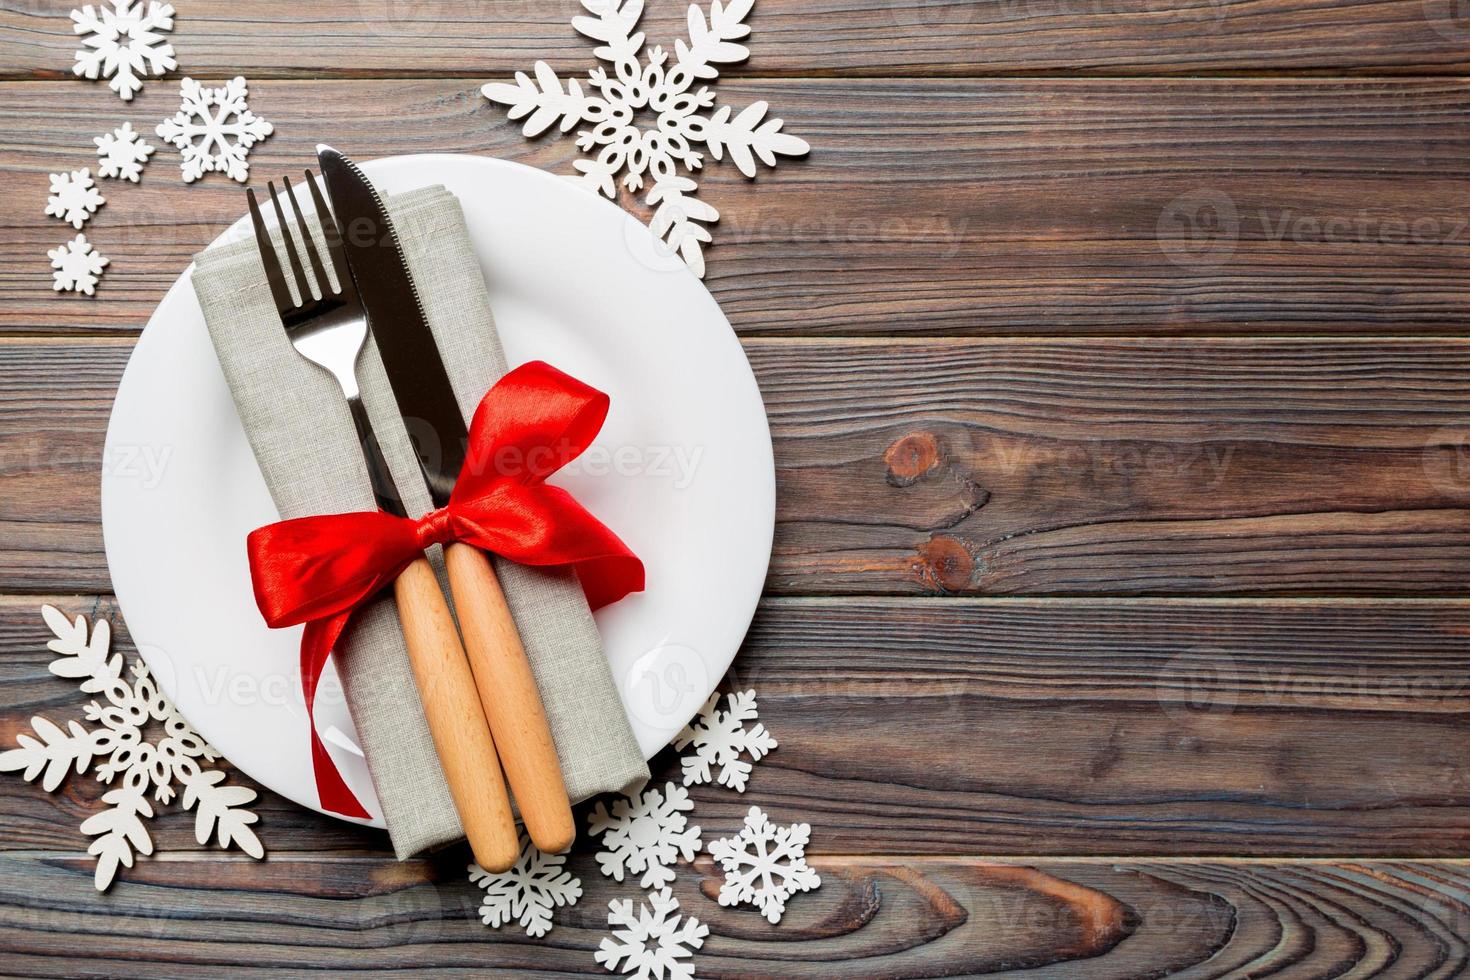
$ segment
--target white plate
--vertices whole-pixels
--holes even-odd
[[[724,315],[698,279],[660,247],[646,227],[617,207],[555,176],[509,162],[470,156],[418,155],[380,160],[364,165],[375,184],[391,193],[441,183],[461,200],[488,284],[495,316],[511,365],[542,358],[612,395],[612,410],[594,448],[557,479],[616,531],[646,563],[647,589],[597,613],[597,621],[638,742],[649,758],[688,721],[724,674],[750,623],[768,566],[774,519],[774,468],[765,412],[751,369]],[[101,495],[105,547],[113,584],[133,639],[167,695],[202,734],[250,777],[301,804],[318,809],[296,667],[300,629],[268,630],[253,603],[243,543],[247,531],[278,518],[236,416],[189,280],[190,269],[171,288],[146,327],[122,378],[107,434]],[[330,666],[318,699],[318,726],[353,791],[381,825],[381,815],[334,672]],[[221,239],[249,234],[243,217]]]

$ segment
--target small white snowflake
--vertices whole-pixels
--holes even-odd
[[[685,814],[694,808],[686,790],[670,782],[663,789],[649,788],[637,793],[636,797],[624,796],[614,801],[610,815],[603,801],[599,802],[589,817],[590,833],[595,836],[602,835],[602,843],[608,848],[595,854],[603,874],[622,882],[625,870],[642,875],[640,885],[645,888],[661,887],[673,882],[675,874],[671,867],[680,857],[689,862],[702,846],[699,826],[688,826]]]
[[[486,891],[486,896],[479,909],[482,920],[488,926],[498,928],[515,918],[529,937],[540,938],[552,929],[552,912],[555,907],[575,905],[582,894],[581,882],[564,869],[565,855],[544,854],[532,844],[524,831],[520,835],[520,853],[513,867],[502,873],[489,873],[474,862],[468,866],[470,880]]]
[[[675,749],[682,750],[693,744],[695,753],[681,757],[684,786],[709,783],[712,778],[712,765],[719,765],[718,783],[744,793],[752,763],[739,758],[742,752],[747,753],[754,763],[777,747],[777,740],[758,722],[747,730],[745,723],[757,719],[757,703],[755,690],[729,693],[726,700],[728,711],[717,710],[718,692],[710,696],[697,716],[674,740]]]
[[[53,285],[56,292],[73,291],[93,295],[103,270],[109,263],[108,259],[94,250],[84,234],[79,233],[74,239],[48,252],[53,270]]]
[[[89,4],[71,13],[75,34],[84,35],[83,48],[75,53],[74,74],[96,80],[99,75],[110,78],[109,85],[123,100],[130,100],[142,86],[142,77],[160,76],[176,67],[173,48],[162,35],[172,30],[174,9],[171,5],[150,0],[145,12],[141,0],[105,0],[99,11]]]
[[[273,124],[256,116],[247,106],[248,87],[245,78],[238,76],[218,88],[209,88],[187,76],[181,80],[181,108],[172,118],[164,120],[156,128],[157,135],[180,150],[182,179],[187,183],[195,181],[208,172],[219,171],[242,183],[248,179],[248,153],[250,148],[273,133]]]
[[[20,772],[27,781],[40,777],[43,790],[54,791],[71,768],[79,775],[95,765],[97,780],[110,785],[121,774],[121,784],[101,796],[109,807],[82,822],[81,831],[96,838],[87,850],[98,857],[94,884],[99,891],[110,885],[119,864],[132,867],[135,854],[150,855],[154,847],[142,818],[154,816],[147,795],[151,786],[154,800],[167,804],[174,796],[174,783],[183,786],[182,807],[196,810],[195,837],[203,845],[214,835],[222,847],[233,843],[258,860],[265,852],[250,826],[258,817],[242,808],[256,798],[255,791],[243,786],[221,786],[225,772],[201,769],[201,763],[217,760],[220,753],[201,738],[162,694],[144,665],[134,664],[126,677],[122,654],[109,654],[110,629],[106,621],[97,622],[89,637],[85,617],[77,616],[74,622],[52,606],[42,606],[42,615],[56,637],[47,647],[59,656],[49,666],[56,676],[80,680],[81,692],[102,695],[84,708],[84,716],[99,726],[91,729],[72,719],[65,730],[38,715],[30,721],[35,734],[22,733],[16,738],[20,747],[0,754],[0,772]],[[155,741],[144,740],[143,729],[150,721],[162,724],[163,736]]]
[[[635,31],[645,0],[580,0],[591,16],[576,16],[571,23],[578,32],[601,43],[593,54],[613,66],[611,73],[601,65],[588,72],[586,86],[571,78],[565,85],[545,62],[535,62],[533,78],[519,71],[513,83],[486,83],[481,94],[508,107],[510,120],[526,118],[522,133],[532,138],[556,124],[563,134],[584,123],[590,127],[577,133],[576,146],[593,158],[574,161],[582,185],[615,199],[617,175],[630,192],[642,189],[646,171],[653,181],[644,202],[655,210],[649,227],[702,278],[705,270],[701,244],[712,241],[705,224],[719,220],[718,210],[694,197],[695,181],[678,173],[680,166],[689,173],[701,169],[705,156],[694,147],[703,146],[718,162],[727,152],[745,177],[756,176],[756,159],[775,167],[777,154],[795,156],[809,152],[806,141],[781,131],[783,121],[766,117],[768,103],[757,101],[732,117],[731,107],[713,108],[717,96],[709,86],[694,87],[697,80],[715,80],[721,65],[744,61],[750,50],[739,42],[751,33],[745,22],[755,0],[712,0],[707,21],[699,5],[690,5],[687,18],[690,40],[675,40],[673,62],[660,46],[647,48],[645,66],[638,59],[646,35]],[[657,119],[644,126],[636,118],[641,109]]]
[[[125,179],[137,183],[144,167],[155,148],[142,139],[132,128],[130,122],[125,122],[111,132],[95,138],[99,159],[99,176],[106,178]]]
[[[677,914],[680,905],[667,887],[650,895],[648,902],[639,905],[636,914],[632,900],[614,900],[609,903],[608,924],[613,927],[613,936],[603,938],[594,954],[596,961],[608,970],[641,980],[690,980],[695,972],[693,964],[689,962],[694,950],[701,947],[710,930],[696,918]]]
[[[768,921],[774,924],[780,920],[789,896],[820,887],[820,877],[805,863],[805,848],[810,838],[810,824],[799,823],[784,827],[772,825],[760,807],[752,806],[745,819],[743,828],[736,837],[720,839],[710,844],[708,850],[725,871],[726,877],[719,893],[719,903],[725,907],[747,902],[756,905]]]
[[[45,211],[47,215],[56,217],[79,230],[97,209],[105,203],[105,199],[96,188],[88,168],[75,171],[50,175],[50,194]]]

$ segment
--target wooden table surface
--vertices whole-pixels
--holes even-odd
[[[675,892],[713,931],[697,961],[700,976],[1458,977],[1470,963],[1470,319],[1470,7],[1448,0],[758,0],[750,59],[718,86],[724,105],[765,99],[814,150],[748,183],[727,163],[706,170],[701,195],[721,211],[706,282],[739,333],[765,396],[776,452],[779,512],[767,593],[730,681],[755,688],[780,749],[757,769],[746,797],[704,786],[693,793],[706,840],[733,832],[750,803],[811,825],[822,889],[794,899],[781,926],[715,904],[718,876],[703,856]],[[91,138],[127,118],[143,133],[177,106],[177,81],[152,81],[132,104],[71,76],[70,2],[2,0],[0,26],[0,741],[9,746],[33,714],[73,717],[75,687],[48,674],[40,602],[118,621],[99,533],[98,472],[110,403],[137,332],[192,254],[242,211],[239,187],[218,175],[185,187],[167,147],[86,226],[113,263],[95,299],[53,295],[45,251],[73,234],[43,214],[48,172],[92,163]],[[584,840],[570,863],[587,892],[544,942],[482,927],[461,851],[396,863],[381,833],[351,829],[261,791],[262,864],[195,844],[191,816],[171,808],[152,824],[159,851],[97,896],[78,823],[99,806],[100,785],[75,776],[56,793],[0,776],[0,974],[151,976],[376,968],[602,974],[593,959],[609,899],[638,892],[601,878]],[[475,152],[571,173],[572,139],[527,140],[477,88],[541,58],[573,75],[592,64],[592,44],[569,28],[572,0],[178,0],[179,76],[251,78],[252,106],[277,129],[252,155],[254,182],[307,165],[325,136],[363,157],[423,151]],[[683,3],[647,0],[648,42],[668,44],[683,32]]]

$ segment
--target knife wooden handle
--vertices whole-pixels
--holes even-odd
[[[445,548],[446,565],[465,644],[481,700],[500,753],[500,759],[528,834],[539,850],[558,854],[569,849],[575,837],[575,826],[554,743],[533,674],[499,582],[486,554],[468,544],[452,543]]]
[[[468,662],[439,583],[428,561],[421,556],[409,565],[395,582],[394,592],[410,660],[428,724],[443,771],[475,859],[486,871],[497,872],[511,868],[518,855],[518,836],[494,742]]]

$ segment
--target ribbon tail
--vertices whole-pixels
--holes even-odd
[[[350,609],[325,618],[312,620],[306,623],[300,647],[300,672],[310,734],[314,776],[321,806],[325,809],[349,817],[370,820],[370,815],[348,787],[317,731],[314,714],[316,689],[327,660],[351,616]]]
[[[574,566],[590,609],[594,611],[619,600],[631,593],[643,591],[645,586],[645,573],[643,562],[630,553],[625,555],[614,554],[587,560]]]

